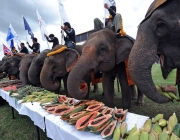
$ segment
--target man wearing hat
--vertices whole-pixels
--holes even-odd
[[[59,45],[59,41],[57,37],[54,36],[54,34],[50,34],[48,39],[48,36],[44,34],[48,42],[53,42],[52,50],[56,45]],[[50,39],[49,40],[49,38],[50,38]]]

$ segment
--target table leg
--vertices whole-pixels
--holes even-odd
[[[46,129],[46,125],[45,118],[44,116],[44,120],[45,128],[45,133],[47,136]]]
[[[37,139],[40,140],[40,135],[39,128],[40,127],[36,126],[37,135]]]
[[[12,111],[12,119],[15,119],[14,113],[14,109],[15,108],[11,107]]]

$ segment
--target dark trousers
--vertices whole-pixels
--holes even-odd
[[[75,48],[75,44],[74,43],[69,41],[70,42],[66,42],[65,44],[67,47],[68,48],[74,49]]]

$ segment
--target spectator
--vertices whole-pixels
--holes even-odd
[[[29,54],[29,52],[24,43],[22,43],[20,44],[21,48],[18,47],[18,48],[21,54],[22,53]]]
[[[62,25],[61,28],[61,29],[65,31],[66,35],[66,37],[64,37],[65,43],[65,44],[68,48],[72,48],[73,49],[74,48],[76,43],[75,36],[75,31],[72,27],[71,29],[71,26],[69,22],[65,22],[63,27]]]
[[[50,34],[48,39],[48,36],[44,34],[48,42],[53,42],[52,50],[56,45],[59,45],[59,41],[58,38],[53,35],[55,34]],[[50,37],[50,41],[49,39]]]
[[[27,43],[29,47],[29,48],[33,50],[33,53],[40,53],[40,45],[37,41],[37,38],[33,38],[32,41],[33,41],[33,45],[31,47],[27,41]]]

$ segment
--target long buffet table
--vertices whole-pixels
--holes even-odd
[[[54,140],[85,140],[83,139],[90,140],[103,140],[101,136],[102,135],[98,135],[88,132],[90,131],[79,131],[75,129],[74,125],[70,125],[62,120],[61,120],[59,116],[56,116],[48,113],[43,109],[41,108],[40,104],[35,102],[31,103],[26,103],[20,104],[20,101],[16,101],[16,99],[9,96],[9,93],[1,89],[0,90],[0,96],[9,103],[9,105],[15,109],[20,113],[18,114],[29,116],[34,123],[34,125],[38,126],[40,128],[44,131],[46,130],[47,137],[48,137]],[[128,130],[130,130],[136,123],[138,128],[141,128],[146,120],[148,119],[148,117],[131,113],[128,112],[127,114],[126,121],[128,124]]]

